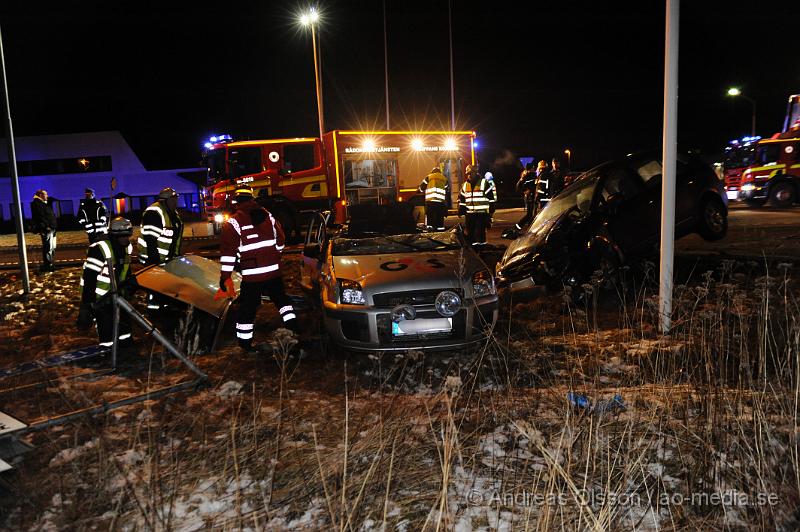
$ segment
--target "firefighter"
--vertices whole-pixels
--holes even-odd
[[[85,198],[80,202],[79,213],[79,222],[84,226],[90,245],[106,237],[108,229],[108,220],[106,207],[102,202],[96,199],[94,190],[90,188],[85,188]]]
[[[425,203],[426,225],[436,231],[445,231],[444,221],[447,211],[447,198],[450,193],[450,183],[443,175],[439,166],[435,166],[431,171],[423,180],[419,187],[419,191],[425,193]]]
[[[496,186],[493,175],[490,171],[487,171],[484,176],[484,178],[487,182],[487,194],[490,190],[495,206],[498,199],[497,187]],[[487,225],[487,229],[492,228],[492,222],[494,211],[492,211]]]
[[[77,326],[79,330],[87,331],[95,320],[96,322],[100,345],[109,346],[113,344],[113,303],[110,297],[97,302],[111,290],[111,275],[109,271],[109,260],[121,295],[125,293],[123,285],[130,275],[130,258],[132,247],[130,240],[133,230],[131,222],[123,217],[116,217],[111,221],[108,234],[104,238],[93,243],[89,246],[81,280],[82,294]],[[124,344],[131,344],[131,335],[129,323],[126,319],[121,319],[119,324],[118,339]]]
[[[536,183],[536,173],[532,162],[529,162],[521,174],[516,186],[518,192],[522,192],[523,196],[526,213],[515,225],[514,235],[510,236],[515,236],[527,226],[533,219],[535,207]]]
[[[139,259],[141,263],[147,265],[163,263],[181,254],[180,252],[183,228],[183,223],[177,211],[178,193],[173,189],[168,187],[161,190],[158,196],[158,200],[147,208],[143,214],[140,235],[137,242],[138,246]]]
[[[459,215],[465,215],[465,220],[467,235],[467,239],[473,246],[478,247],[486,244],[486,230],[495,209],[495,202],[494,191],[485,178],[481,178],[475,165],[468,165],[465,171],[467,178],[460,191],[459,198]]]
[[[536,183],[535,199],[536,199],[535,211],[534,216],[545,207],[552,197],[551,190],[551,171],[546,160],[540,160],[537,166],[535,183]]]
[[[283,285],[281,262],[281,252],[284,247],[284,232],[272,214],[254,201],[252,187],[241,185],[235,189],[236,212],[224,224],[220,238],[221,267],[220,290],[217,297],[237,298],[231,275],[238,257],[242,278],[236,327],[238,343],[242,350],[250,353],[259,352],[260,348],[253,346],[254,322],[257,309],[261,302],[262,294],[266,294],[277,308],[285,327],[297,333],[297,318]]]

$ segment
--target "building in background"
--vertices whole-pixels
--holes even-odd
[[[76,217],[85,187],[94,188],[97,197],[103,201],[114,215],[121,214],[137,221],[145,208],[155,201],[158,193],[163,187],[173,187],[180,195],[178,207],[185,211],[199,212],[203,203],[200,194],[206,178],[207,168],[190,168],[148,171],[118,130],[97,132],[25,137],[16,137],[15,143],[24,218],[29,219],[31,215],[29,203],[36,189],[47,189],[61,228],[77,228]],[[6,140],[0,138],[0,227],[7,231],[13,230],[13,203]]]

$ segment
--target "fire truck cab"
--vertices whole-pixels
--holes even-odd
[[[789,207],[798,202],[800,195],[800,159],[798,155],[800,151],[800,138],[761,140],[756,147],[755,160],[752,165],[743,171],[738,197],[752,205],[762,205],[769,201],[774,206],[784,208]]]
[[[424,205],[424,197],[418,190],[419,183],[437,165],[452,185],[448,205],[456,208],[458,192],[463,181],[465,166],[475,163],[475,131],[351,131],[333,130],[320,138],[302,138],[236,141],[227,136],[213,137],[205,146],[204,157],[208,171],[208,186],[205,190],[205,207],[218,229],[230,211],[233,192],[237,184],[248,183],[253,187],[259,202],[269,209],[282,224],[288,236],[299,230],[301,214],[305,211],[332,210],[335,222],[344,223],[347,218],[347,206],[368,203],[382,204],[407,201],[416,206]]]

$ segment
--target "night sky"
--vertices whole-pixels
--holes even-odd
[[[50,3],[3,2],[0,12],[15,133],[19,136],[119,129],[150,170],[198,165],[202,141],[213,133],[231,133],[236,139],[318,135],[310,34],[298,28],[297,13],[309,4],[296,2],[226,2],[207,9],[199,3],[159,2]],[[453,35],[457,128],[477,130],[483,167],[509,156],[549,157],[571,148],[574,168],[584,168],[631,151],[660,146],[662,121],[664,2],[453,2]],[[769,136],[781,127],[788,94],[800,92],[799,1],[736,2],[684,0],[681,6],[679,117],[679,142],[713,157],[732,138],[750,133],[751,104],[725,96],[726,88],[735,84],[758,103],[758,133]],[[385,127],[382,1],[330,1],[319,2],[326,129]],[[450,114],[447,0],[387,0],[391,128],[449,128]]]

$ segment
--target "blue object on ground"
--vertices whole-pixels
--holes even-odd
[[[572,392],[567,392],[567,399],[570,404],[575,407],[583,410],[588,413],[597,414],[601,413],[623,411],[627,409],[621,394],[616,394],[611,400],[600,400],[593,406],[589,397],[583,394]]]

